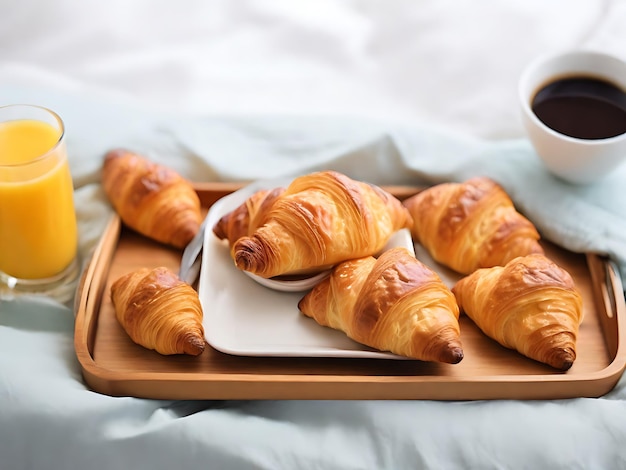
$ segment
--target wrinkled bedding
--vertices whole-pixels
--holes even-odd
[[[524,65],[541,53],[578,48],[601,50],[626,59],[626,1],[413,1],[379,2],[371,0],[296,2],[192,0],[186,2],[138,1],[85,2],[29,0],[14,2],[0,0],[0,104],[31,102],[54,108],[65,120],[80,232],[80,252],[85,261],[98,241],[111,210],[99,183],[102,154],[111,147],[128,147],[172,167],[194,181],[252,181],[330,168],[379,184],[431,184],[485,174],[499,181],[547,239],[576,252],[594,251],[610,256],[626,281],[626,200],[623,195],[626,164],[600,183],[584,188],[566,184],[548,174],[526,140],[517,109],[516,83]],[[88,390],[73,350],[74,315],[70,306],[43,299],[0,300],[0,469],[164,469],[197,467],[221,469],[285,469],[626,468],[626,383],[623,378],[605,397],[542,401],[169,401],[107,396]]]

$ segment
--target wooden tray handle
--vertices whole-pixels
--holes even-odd
[[[624,318],[626,315],[623,302],[617,302],[617,296],[622,296],[624,292],[618,270],[615,264],[607,258],[592,254],[588,254],[587,259],[593,283],[594,295],[598,310],[600,323],[606,338],[607,349],[612,359],[618,355],[618,346],[624,342],[625,332],[619,331],[618,324],[618,318]],[[620,354],[626,354],[625,351]]]

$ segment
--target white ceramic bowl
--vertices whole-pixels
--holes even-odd
[[[552,130],[540,120],[531,109],[532,99],[541,88],[556,79],[577,75],[603,78],[626,90],[626,63],[618,58],[603,53],[588,51],[571,51],[541,57],[529,64],[520,77],[518,90],[523,122],[529,138],[537,153],[551,172],[559,178],[573,183],[586,184],[598,181],[610,173],[626,160],[626,133],[613,137],[595,140],[574,138]]]
[[[331,270],[327,270],[308,277],[299,277],[290,279],[272,278],[264,278],[246,271],[244,273],[263,286],[279,291],[288,292],[302,292],[312,289],[318,283],[330,274]],[[392,248],[401,246],[406,247],[415,256],[415,251],[413,241],[409,229],[401,229],[392,236],[381,251],[381,253]]]

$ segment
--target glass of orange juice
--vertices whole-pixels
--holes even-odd
[[[70,300],[73,295],[79,272],[77,253],[78,234],[73,195],[73,186],[66,149],[64,123],[56,113],[43,107],[28,105],[10,105],[0,107],[0,297],[12,297],[22,294],[35,294],[49,296],[63,302]]]

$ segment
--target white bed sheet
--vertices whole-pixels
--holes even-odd
[[[197,180],[252,180],[328,166],[383,183],[456,179],[481,171],[498,178],[521,206],[537,218],[545,235],[576,250],[592,248],[611,254],[618,263],[626,260],[626,207],[619,191],[626,174],[622,168],[605,184],[591,188],[572,188],[549,179],[526,143],[517,110],[516,81],[524,65],[540,53],[581,47],[605,51],[626,59],[626,2],[620,0],[486,1],[240,1],[88,1],[0,0],[0,104],[29,101],[53,107],[66,119],[81,231],[81,251],[86,255],[98,239],[109,209],[98,182],[102,153],[112,146],[129,145]],[[258,402],[156,401],[109,397],[86,390],[73,351],[73,318],[69,308],[44,301],[0,302],[0,469],[146,468],[151,470],[202,466],[215,469],[626,468],[626,385],[623,380],[604,398],[548,401],[438,402],[434,401]],[[563,198],[558,210],[589,216],[598,231],[580,230],[581,221],[563,214],[554,218],[554,198]]]

